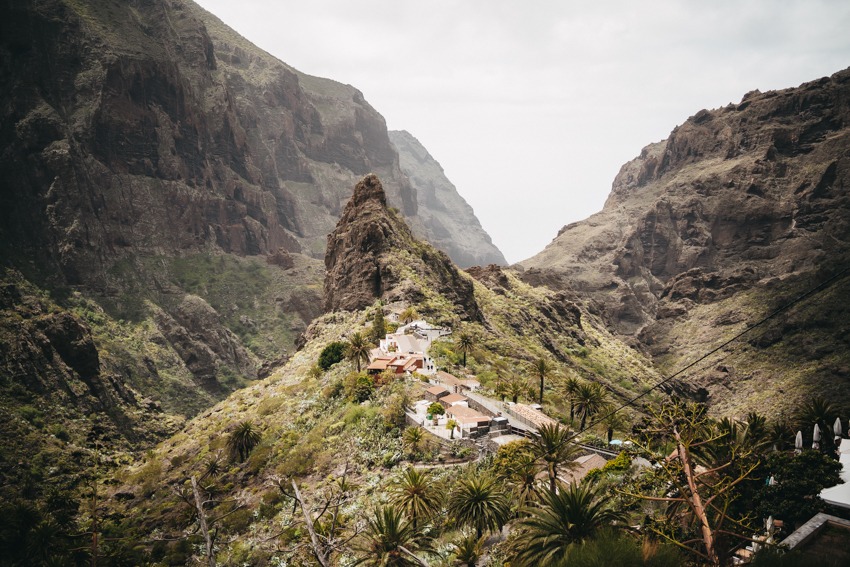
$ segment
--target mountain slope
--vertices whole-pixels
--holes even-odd
[[[702,110],[673,131],[667,140],[645,147],[640,156],[622,167],[603,210],[585,221],[566,226],[543,252],[521,263],[527,281],[578,291],[616,330],[653,355],[663,369],[676,369],[847,266],[850,259],[850,71],[783,91],[747,94],[740,103],[712,111]],[[837,299],[849,291],[844,277],[829,292],[774,321],[764,335],[747,336],[751,343],[728,349],[728,357],[690,375],[685,390],[699,390],[722,411],[745,409],[749,402],[765,407],[789,404],[812,394],[836,394],[842,402],[849,402],[846,385],[850,377],[850,360],[845,353],[848,333],[846,303]],[[763,388],[769,375],[773,389]],[[758,401],[747,397],[746,393],[758,393]]]
[[[457,265],[464,268],[475,265],[484,266],[490,264],[507,265],[504,257],[481,226],[472,209],[446,177],[442,168],[414,136],[405,131],[389,131],[390,139],[399,155],[400,166],[416,191],[418,202],[418,215],[422,220],[425,227],[427,240],[447,253]]]
[[[194,523],[191,507],[181,499],[193,474],[199,478],[213,461],[221,465],[216,477],[205,480],[217,492],[208,517],[227,518],[216,525],[218,557],[239,557],[247,564],[261,564],[271,557],[286,558],[293,564],[309,564],[309,536],[298,526],[301,511],[293,510],[287,495],[294,480],[311,501],[324,497],[344,473],[351,490],[341,522],[343,533],[350,536],[373,505],[386,501],[388,480],[411,456],[401,441],[405,417],[397,415],[399,404],[421,397],[424,385],[418,376],[373,376],[371,380],[355,372],[353,361],[341,361],[323,372],[315,364],[324,347],[358,332],[368,334],[375,310],[413,307],[429,321],[475,337],[476,346],[469,354],[467,367],[461,366],[457,339],[451,335],[435,341],[430,351],[442,369],[458,373],[474,372],[490,396],[503,379],[523,379],[532,361],[544,356],[553,366],[546,384],[546,410],[559,417],[568,414],[561,390],[564,375],[601,383],[618,400],[659,379],[643,357],[611,336],[595,318],[582,312],[565,294],[524,284],[513,272],[494,266],[461,272],[439,251],[414,237],[397,213],[388,208],[380,180],[372,174],[359,181],[333,234],[328,237],[325,302],[332,311],[317,318],[305,334],[306,344],[276,373],[241,390],[194,418],[181,431],[131,466],[118,471],[109,514],[128,543],[142,557],[175,562],[187,552],[175,543],[160,546],[145,544],[157,537],[173,541],[201,541],[196,534],[185,535],[185,527]],[[238,425],[247,421],[262,437],[246,461],[226,463],[226,440]],[[368,386],[368,400],[354,399],[350,390],[361,378]],[[377,268],[393,277],[382,278],[380,289],[372,286]],[[446,468],[439,476],[450,478],[461,469]],[[346,564],[344,545],[333,564]],[[450,277],[452,285],[444,286],[443,277]]]

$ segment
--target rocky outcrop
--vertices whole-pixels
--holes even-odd
[[[481,314],[474,296],[472,281],[460,273],[446,254],[415,238],[403,220],[387,207],[386,195],[376,174],[368,174],[358,183],[334,231],[328,236],[325,263],[327,273],[324,285],[324,306],[327,311],[342,310],[357,310],[371,305],[378,299],[420,304],[431,293],[440,294],[456,307],[456,314],[463,320],[481,320]]]
[[[186,295],[172,312],[174,316],[160,310],[155,313],[155,319],[159,329],[183,361],[186,366],[203,386],[214,391],[222,391],[223,389],[217,378],[223,369],[230,369],[244,378],[251,379],[257,378],[258,364],[243,346],[237,337],[223,325],[220,316],[208,303],[198,296]]]
[[[390,139],[399,155],[401,169],[409,179],[416,193],[418,204],[418,216],[424,228],[424,237],[435,246],[447,253],[454,263],[463,268],[476,265],[484,266],[490,264],[506,265],[506,260],[481,225],[472,208],[457,191],[455,187],[447,178],[442,168],[416,138],[406,131],[389,131]]]
[[[381,175],[389,198],[421,236],[433,236],[449,246],[438,217],[426,211],[421,217],[416,192],[400,169],[398,155],[389,138],[384,120],[354,87],[303,74],[263,52],[189,0],[126,3],[113,0],[34,0],[3,5],[0,74],[5,87],[0,134],[3,150],[0,162],[0,254],[20,265],[34,261],[40,271],[63,283],[105,287],[110,269],[125,257],[214,248],[240,255],[274,255],[280,250],[322,257],[326,235],[333,229],[348,195],[346,190],[368,171]]]
[[[566,226],[543,252],[521,263],[526,281],[581,293],[591,311],[602,314],[614,329],[668,364],[694,356],[717,338],[785,301],[845,266],[850,256],[850,73],[849,69],[793,89],[745,95],[740,103],[712,111],[702,110],[675,129],[667,140],[646,147],[639,157],[622,167],[603,210],[586,220]],[[824,368],[843,366],[838,362],[803,357],[798,364],[809,365],[806,376],[825,370],[811,385],[842,375]],[[822,304],[819,318],[840,335],[847,326],[841,321],[842,306]],[[706,379],[706,388],[720,401],[720,387],[739,392],[738,380],[720,381],[717,373]],[[738,362],[739,373],[730,371],[722,376],[744,376],[739,368],[756,366],[757,352]]]

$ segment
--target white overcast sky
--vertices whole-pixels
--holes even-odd
[[[405,129],[418,138],[440,164],[510,263],[522,260],[542,250],[564,225],[600,211],[621,165],[637,156],[645,145],[666,138],[671,130],[699,110],[738,102],[747,91],[789,88],[850,66],[850,0],[583,1],[559,0],[364,0],[196,0],[252,42],[300,71],[354,85],[385,118],[390,129]]]

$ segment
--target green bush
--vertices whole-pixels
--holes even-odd
[[[344,342],[334,341],[325,346],[321,352],[318,359],[318,366],[323,370],[327,370],[333,365],[338,363],[344,359],[345,355],[346,344]]]
[[[352,373],[345,377],[344,386],[347,400],[357,403],[361,403],[371,398],[374,391],[374,381],[372,377],[366,374],[360,373]]]

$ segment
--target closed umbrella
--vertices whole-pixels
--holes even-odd
[[[795,442],[795,452],[799,453],[802,451],[803,445],[803,441],[802,432],[798,431],[796,435]]]
[[[813,436],[813,442],[812,449],[819,449],[819,443],[821,439],[821,434],[820,429],[817,423],[814,425]]]
[[[841,437],[843,433],[842,429],[842,425],[840,417],[837,417],[835,421],[833,426],[834,432],[834,436],[837,437]]]

